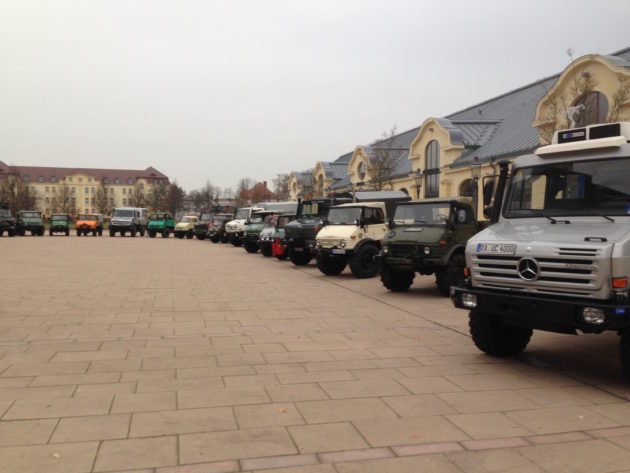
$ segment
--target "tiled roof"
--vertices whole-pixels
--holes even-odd
[[[278,196],[267,188],[266,182],[258,182],[250,189],[243,190],[240,194],[240,198],[250,200],[255,198],[261,200],[278,200]]]
[[[142,170],[105,169],[93,168],[73,168],[51,167],[27,166],[8,166],[0,161],[0,176],[4,173],[18,174],[21,176],[28,175],[31,181],[37,181],[41,175],[44,182],[51,182],[51,178],[55,177],[57,181],[61,181],[64,177],[79,174],[83,174],[94,177],[97,181],[101,181],[107,177],[112,184],[115,178],[119,178],[121,183],[126,183],[129,179],[133,179],[134,183],[138,178],[153,179],[168,179],[168,177],[159,171],[152,167]]]

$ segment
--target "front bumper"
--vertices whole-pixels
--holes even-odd
[[[284,246],[291,251],[298,252],[306,252],[310,253],[314,255],[317,252],[316,243],[314,239],[295,238],[291,237],[289,238],[285,238],[283,241]]]
[[[619,330],[630,326],[630,305],[626,303],[616,305],[613,301],[597,300],[580,300],[556,297],[544,297],[501,291],[482,290],[474,288],[451,287],[451,299],[455,307],[477,311],[501,316],[505,324],[525,327],[547,331],[574,334],[578,330],[587,333],[599,333],[610,330]],[[588,323],[583,319],[584,308],[601,309],[604,315],[603,323]],[[462,299],[465,294],[468,299],[474,296],[476,300],[476,306],[464,305]]]

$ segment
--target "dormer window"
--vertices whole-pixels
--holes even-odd
[[[44,177],[40,175],[38,178],[38,182],[44,182]]]
[[[128,178],[127,183],[129,184],[133,184],[133,178]]]
[[[364,181],[364,180],[366,176],[366,165],[364,161],[363,161],[359,164],[358,169],[358,176],[360,181]]]
[[[29,181],[29,177],[26,173],[23,177],[23,179],[26,183],[27,182]]]
[[[103,179],[103,183],[105,184],[109,184],[109,178],[105,177]]]
[[[114,181],[116,185],[117,184],[120,184],[120,179],[119,177],[115,177]]]
[[[56,182],[56,178],[55,176],[51,176],[50,180],[53,184],[54,183]]]

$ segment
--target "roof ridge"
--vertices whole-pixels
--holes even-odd
[[[443,117],[449,119],[453,116],[476,108],[483,105],[523,90],[542,84],[542,83],[554,78],[558,78],[563,72],[559,72],[514,89],[484,101],[478,103]],[[628,47],[613,53],[607,54],[599,54],[595,53],[587,54],[579,57],[588,56],[618,56],[630,50],[630,47]],[[565,67],[563,71],[567,68]]]

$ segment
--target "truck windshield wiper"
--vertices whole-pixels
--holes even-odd
[[[567,224],[572,223],[568,220],[562,220],[556,219],[543,213],[542,211],[535,211],[534,209],[535,214],[542,217],[546,218],[551,221],[552,224],[562,223]]]

